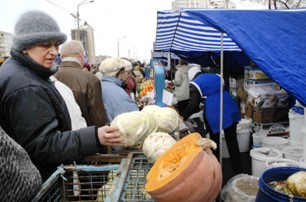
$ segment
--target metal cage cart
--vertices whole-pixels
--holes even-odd
[[[61,166],[55,171],[43,185],[40,191],[32,201],[34,202],[39,201],[39,202],[44,201],[56,202],[65,201],[104,201],[108,191],[110,190],[113,180],[118,173],[119,164],[115,164],[111,165],[105,165],[101,166],[85,165],[65,166]],[[126,160],[122,160],[123,165]]]
[[[131,152],[127,157],[124,163],[123,160],[118,171],[120,174],[114,180],[110,191],[105,198],[105,202],[152,202],[154,201],[146,191],[145,188],[146,181],[146,177],[149,171],[152,166],[148,161],[144,154],[140,152]]]

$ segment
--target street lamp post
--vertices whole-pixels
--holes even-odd
[[[80,6],[85,4],[92,3],[95,1],[93,0],[89,0],[91,1],[85,0],[81,1],[77,6],[77,34],[76,39],[79,40],[80,40],[80,34],[79,19],[80,21],[79,16],[79,8]]]
[[[126,36],[124,36],[120,38],[117,40],[117,53],[119,59],[119,49],[120,51],[119,42],[120,40],[126,38]]]

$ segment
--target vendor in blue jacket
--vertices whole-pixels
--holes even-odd
[[[209,133],[210,137],[213,141],[217,143],[218,149],[213,150],[213,154],[219,159],[219,148],[220,144],[219,140],[220,124],[220,75],[214,74],[202,73],[199,67],[193,67],[188,71],[188,75],[191,82],[190,85],[190,99],[188,105],[181,115],[185,120],[189,118],[194,112],[196,112],[201,102],[204,104],[204,113],[203,113],[205,125]],[[236,134],[237,124],[241,119],[240,115],[240,111],[237,104],[230,94],[230,93],[223,89],[223,119],[222,130],[224,130],[224,135],[233,169],[236,174],[243,173],[243,168],[237,138],[237,132]]]

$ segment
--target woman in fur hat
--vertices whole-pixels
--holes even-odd
[[[98,128],[96,126],[92,126],[73,131],[71,129],[71,122],[68,110],[65,102],[49,78],[52,75],[56,72],[58,68],[55,62],[59,49],[59,45],[66,41],[66,35],[60,31],[59,26],[53,18],[44,12],[36,11],[29,11],[21,15],[15,26],[15,34],[13,37],[13,46],[10,53],[12,57],[6,60],[0,69],[0,124],[6,133],[18,143],[25,148],[33,162],[40,172],[45,181],[56,169],[60,164],[69,164],[82,160],[84,156],[94,154],[100,152],[107,152],[105,145],[123,145],[118,128],[106,126]]]

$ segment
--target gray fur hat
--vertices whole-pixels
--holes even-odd
[[[39,11],[29,11],[21,15],[15,26],[15,34],[13,37],[13,47],[18,50],[21,51],[25,49],[30,48],[36,44],[44,42],[53,40],[59,42],[60,45],[65,42],[67,38],[66,34],[60,32],[59,26],[53,18],[47,14],[43,12]]]

